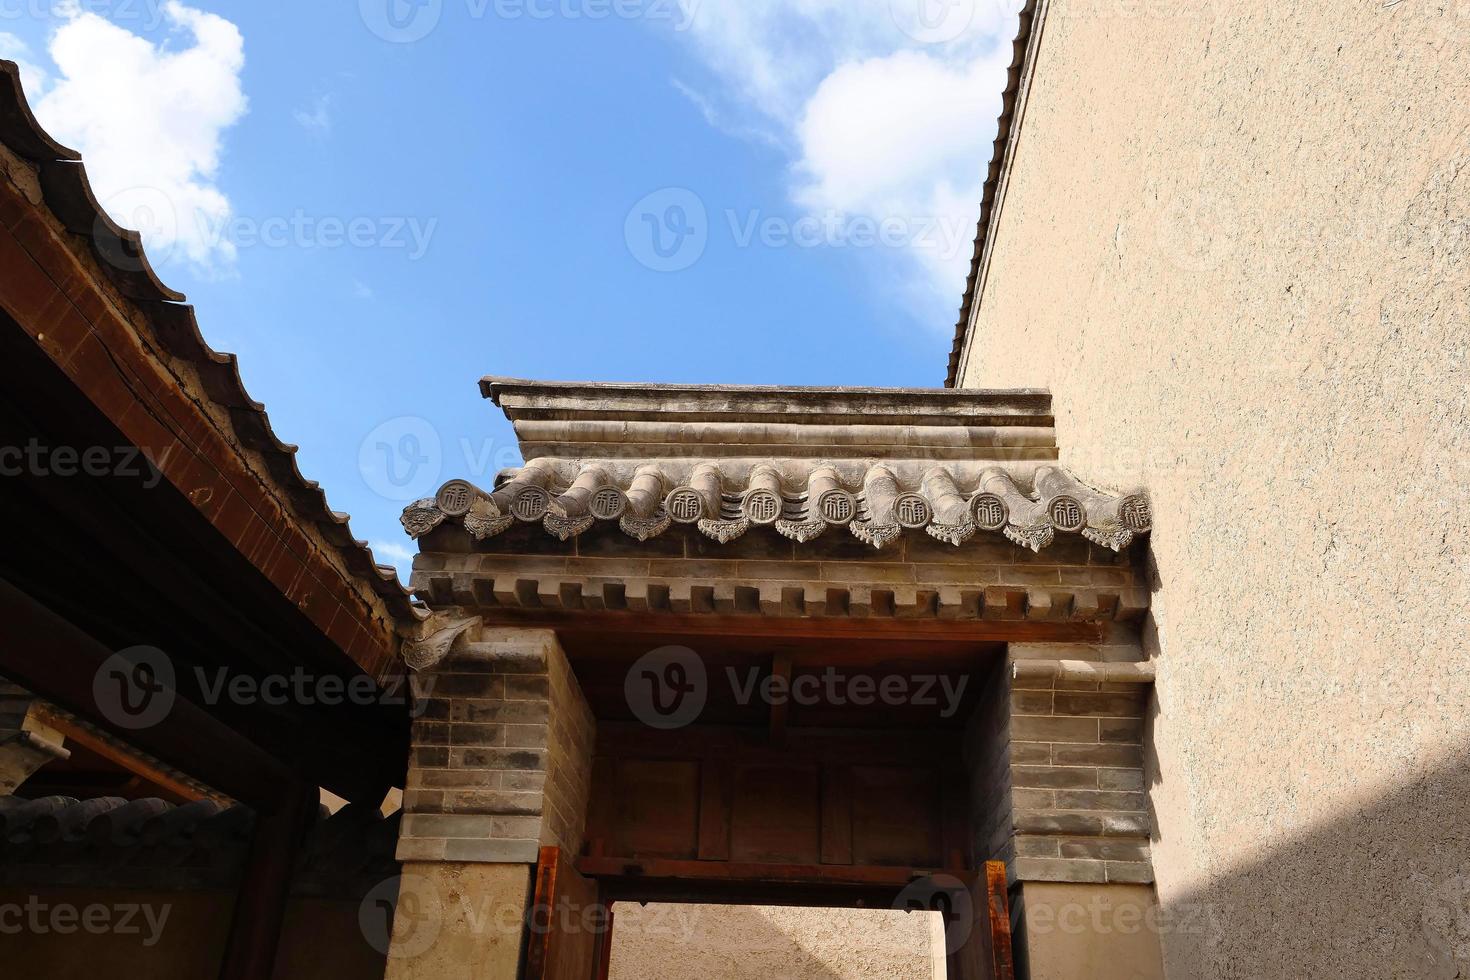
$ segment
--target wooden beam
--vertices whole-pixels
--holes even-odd
[[[114,652],[39,603],[8,581],[0,579],[0,673],[35,693],[188,774],[251,806],[274,806],[294,777],[286,766],[191,702],[177,697],[168,713],[158,724],[133,730],[122,729],[99,708],[93,693],[93,679]]]
[[[609,926],[604,922],[601,931],[583,918],[588,912],[603,912],[609,907],[600,897],[597,883],[580,875],[573,866],[570,856],[554,845],[539,850],[529,924],[525,938],[525,963],[522,973],[523,980],[591,980],[602,972],[600,957],[609,947],[607,941]]]
[[[614,909],[612,903],[606,903],[604,907],[605,917],[605,927],[599,946],[597,964],[597,970],[594,980],[610,980],[610,969],[612,954],[614,919]]]
[[[609,634],[630,631],[656,635],[772,637],[830,639],[851,637],[920,640],[1019,642],[1097,643],[1103,640],[1108,625],[1103,621],[947,620],[898,619],[882,617],[851,618],[810,616],[786,618],[746,615],[571,611],[502,608],[478,605],[473,612],[482,616],[486,625],[553,629],[559,632]]]
[[[273,810],[257,812],[246,872],[234,906],[231,928],[220,974],[221,980],[272,980],[289,891],[301,847],[316,815],[320,797],[315,786],[298,783],[285,788],[285,796]]]
[[[770,761],[773,757],[764,729],[752,727],[693,726],[673,732],[650,729],[638,722],[599,722],[596,743],[599,758],[694,759],[757,763]],[[778,757],[790,763],[919,764],[959,759],[959,745],[953,730],[925,729],[906,729],[899,738],[889,731],[813,732],[791,728],[788,740]]]
[[[171,772],[132,752],[126,751],[96,732],[54,711],[46,711],[44,706],[40,709],[46,724],[62,734],[68,741],[84,748],[138,777],[144,783],[164,789],[187,801],[202,799],[206,796],[193,785],[178,778]]]
[[[583,856],[575,863],[579,872],[592,877],[626,877],[644,879],[680,879],[688,881],[808,884],[894,887],[900,889],[914,880],[941,871],[967,883],[975,878],[975,873],[967,869],[942,869],[893,866],[844,866],[777,864]]]

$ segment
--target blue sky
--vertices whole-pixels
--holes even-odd
[[[20,61],[40,121],[83,153],[99,197],[121,223],[142,229],[164,280],[188,294],[212,347],[237,352],[248,390],[266,404],[279,436],[300,445],[300,464],[381,556],[405,567],[409,543],[396,522],[403,503],[455,475],[490,484],[497,468],[518,462],[509,426],[476,389],[485,373],[548,379],[937,386],[942,380],[1015,24],[1015,0],[338,0],[322,3],[137,0],[5,0],[0,5],[0,55]]]

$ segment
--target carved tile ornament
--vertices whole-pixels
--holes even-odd
[[[549,534],[566,541],[601,522],[616,521],[625,535],[642,542],[664,533],[674,523],[692,524],[708,537],[726,544],[762,525],[803,544],[834,528],[846,528],[857,538],[879,550],[895,542],[905,530],[923,530],[933,538],[958,546],[982,531],[1000,534],[1035,552],[1049,545],[1058,533],[1078,533],[1098,545],[1118,551],[1152,528],[1148,499],[1138,493],[1114,497],[1085,486],[1060,467],[1045,464],[1035,470],[1032,489],[1025,493],[1010,474],[998,467],[985,468],[973,486],[962,489],[949,469],[935,465],[923,473],[918,486],[902,487],[890,468],[878,463],[866,468],[861,487],[845,486],[832,466],[814,465],[803,486],[792,486],[772,464],[758,463],[737,484],[709,462],[694,463],[684,482],[675,482],[656,464],[641,465],[627,486],[619,486],[601,465],[581,466],[570,485],[556,479],[558,467],[542,459],[502,476],[492,493],[461,480],[450,480],[433,498],[417,501],[404,510],[401,520],[407,533],[416,539],[444,522],[461,523],[477,540],[496,535],[516,522],[540,523]]]
[[[402,647],[402,655],[407,665],[415,671],[431,669],[444,659],[460,637],[478,628],[482,622],[479,616],[466,617],[444,612],[433,613],[427,620],[418,625],[415,635],[404,640]]]

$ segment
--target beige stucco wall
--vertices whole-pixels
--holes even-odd
[[[1111,487],[1145,484],[1156,504],[1154,613],[1158,662],[1153,773],[1158,891],[1175,917],[1162,936],[1169,977],[1406,977],[1470,975],[1470,670],[1467,665],[1470,330],[1470,3],[1465,0],[1337,0],[1321,3],[1064,0],[1051,4],[963,383],[972,386],[1046,385],[1053,390],[1065,459],[1079,474]]]
[[[938,914],[877,909],[836,910],[816,908],[683,905],[620,903],[615,905],[611,980],[682,980],[693,977],[715,980],[944,980],[942,920]]]

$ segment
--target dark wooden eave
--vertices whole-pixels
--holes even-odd
[[[244,390],[234,356],[215,352],[205,343],[183,296],[163,285],[149,267],[134,232],[118,228],[97,205],[78,157],[40,130],[24,100],[15,64],[0,60],[0,139],[10,180],[0,182],[0,268],[0,304],[90,401],[116,422],[131,442],[149,452],[164,474],[216,528],[362,670],[377,678],[394,671],[395,628],[421,618],[391,567],[377,565],[367,544],[352,537],[347,516],[331,509],[319,485],[300,474],[293,447],[275,436],[263,407]]]
[[[164,286],[149,267],[136,233],[119,228],[98,208],[77,155],[42,132],[25,103],[14,63],[0,62],[0,351],[8,378],[0,397],[0,445],[21,446],[34,439],[49,447],[139,447],[161,477],[156,486],[122,475],[63,478],[28,472],[0,480],[0,500],[11,520],[0,568],[17,606],[45,627],[0,643],[0,671],[87,721],[109,728],[86,689],[92,675],[83,655],[143,643],[164,649],[187,676],[195,668],[257,678],[293,672],[394,685],[402,678],[399,639],[423,617],[392,569],[377,565],[365,543],[352,538],[346,515],[331,510],[319,486],[300,475],[292,447],[276,438],[264,410],[243,388],[233,356],[209,349],[181,295]],[[148,749],[159,758],[248,802],[269,807],[294,779],[322,785],[354,800],[380,793],[404,766],[407,717],[401,705],[207,705],[181,682],[180,697],[200,710],[175,713],[165,739],[154,732]],[[78,661],[59,671],[50,663],[62,625]],[[239,738],[243,754],[197,750]]]

